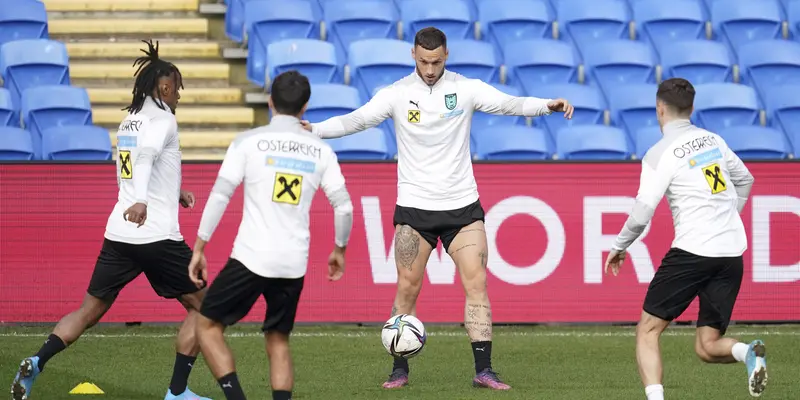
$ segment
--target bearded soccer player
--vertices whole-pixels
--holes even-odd
[[[488,251],[484,222],[484,214],[473,173],[469,146],[472,114],[475,110],[493,114],[535,117],[562,111],[570,119],[574,108],[564,99],[555,100],[510,96],[479,80],[466,78],[445,68],[448,52],[445,34],[436,28],[425,28],[416,33],[412,54],[417,66],[413,73],[382,89],[366,104],[352,113],[315,124],[306,124],[306,128],[323,138],[333,138],[355,133],[377,125],[389,118],[394,118],[398,147],[398,196],[393,220],[395,227],[395,259],[398,277],[397,290],[391,314],[415,314],[417,298],[421,289],[426,263],[439,240],[456,265],[466,293],[465,326],[471,343],[475,364],[474,386],[502,390],[511,388],[498,377],[491,364],[492,342],[492,314],[486,288]],[[396,388],[408,385],[409,361],[396,357],[389,379],[383,384],[383,388]]]
[[[641,182],[634,207],[610,252],[605,267],[617,275],[627,249],[643,232],[665,192],[674,218],[675,239],[649,285],[636,333],[636,357],[647,400],[664,400],[663,370],[659,345],[660,336],[670,322],[682,314],[695,298],[699,297],[695,350],[700,359],[708,363],[745,363],[750,395],[758,398],[763,392],[768,381],[764,342],[755,339],[749,345],[725,336],[743,277],[743,254],[747,248],[747,237],[740,214],[749,196],[754,179],[744,164],[719,135],[694,126],[690,121],[695,93],[694,87],[686,79],[674,78],[660,83],[657,93],[657,115],[663,138],[649,149],[642,160]]]
[[[110,308],[123,288],[143,272],[158,296],[179,301],[189,313],[179,329],[176,342],[176,356],[172,380],[164,400],[211,400],[196,395],[187,388],[187,380],[200,349],[194,334],[195,326],[205,289],[197,287],[190,278],[187,269],[193,253],[182,237],[179,227],[179,206],[194,207],[195,199],[193,193],[181,190],[181,156],[175,112],[182,87],[181,75],[176,65],[159,58],[157,45],[145,41],[148,46],[144,56],[136,60],[137,69],[132,102],[126,109],[130,112],[118,128],[117,178],[119,189],[118,200],[108,219],[104,241],[85,296],[80,308],[63,317],[36,355],[23,360],[11,388],[13,400],[29,400],[34,381],[51,358],[75,342],[88,329],[95,325]]]

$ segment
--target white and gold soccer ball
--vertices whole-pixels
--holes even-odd
[[[383,346],[390,355],[401,358],[410,359],[420,354],[426,342],[427,337],[425,328],[422,322],[417,318],[411,315],[405,314],[400,314],[390,318],[384,325],[381,334]]]

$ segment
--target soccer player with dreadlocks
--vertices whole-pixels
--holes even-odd
[[[143,272],[154,290],[161,297],[178,300],[189,312],[177,335],[175,364],[172,379],[164,400],[210,400],[193,394],[187,387],[188,376],[200,350],[194,332],[198,314],[206,289],[195,285],[187,273],[193,253],[180,234],[178,218],[179,204],[185,208],[194,206],[195,200],[193,193],[181,190],[181,157],[175,113],[182,86],[181,74],[175,65],[158,57],[158,45],[146,40],[148,49],[133,64],[138,66],[131,104],[124,109],[130,111],[118,128],[117,180],[119,188],[118,200],[107,222],[104,241],[81,307],[62,318],[36,355],[23,359],[11,388],[12,400],[29,400],[33,383],[50,359],[76,341],[88,329],[97,323],[110,308],[122,289]]]

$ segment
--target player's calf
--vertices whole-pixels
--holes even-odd
[[[278,332],[272,331],[265,334],[266,345],[270,366],[270,380],[273,396],[273,400],[291,400],[294,379],[293,370],[293,364],[289,344],[289,335]]]

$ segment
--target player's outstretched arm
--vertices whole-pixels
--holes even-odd
[[[394,94],[392,87],[387,87],[380,90],[373,98],[360,108],[348,114],[342,116],[334,117],[319,123],[309,123],[303,120],[303,124],[306,129],[314,133],[323,139],[340,137],[359,132],[378,125],[388,118],[392,117],[392,101]]]
[[[341,171],[336,155],[331,151],[327,162],[326,169],[322,177],[321,186],[329,201],[334,210],[335,242],[335,247],[329,258],[328,265],[329,279],[333,281],[339,280],[343,275],[345,267],[345,251],[350,237],[353,221],[353,205],[348,191],[345,184],[345,179]]]
[[[639,190],[632,210],[623,227],[612,246],[612,251],[605,265],[606,272],[610,265],[613,273],[617,274],[627,248],[642,234],[654,215],[655,210],[663,197],[671,181],[671,173],[669,169],[667,160],[662,160],[659,153],[647,153],[642,162]]]
[[[197,238],[193,250],[193,257],[189,267],[190,278],[200,287],[207,279],[204,251],[206,245],[215,231],[236,189],[240,185],[244,178],[246,163],[245,154],[238,148],[239,141],[235,140],[229,147],[219,171],[217,179],[212,189],[202,215],[198,230]]]
[[[146,207],[148,203],[148,197],[149,183],[155,159],[159,157],[165,146],[168,139],[177,133],[177,124],[174,118],[162,117],[151,120],[142,130],[146,133],[141,136],[141,147],[132,166],[135,203],[124,212],[123,217],[128,221],[142,226],[145,222],[147,216]]]
[[[518,97],[509,95],[482,81],[475,79],[469,79],[464,83],[468,88],[473,100],[476,110],[491,114],[533,117],[548,115],[554,112],[563,112],[566,119],[571,119],[575,108],[565,99],[545,99],[533,97]]]
[[[749,197],[754,181],[754,177],[753,176],[740,158],[725,144],[723,147],[724,154],[724,158],[731,182],[734,186],[738,198],[737,207],[738,212],[741,213]]]

